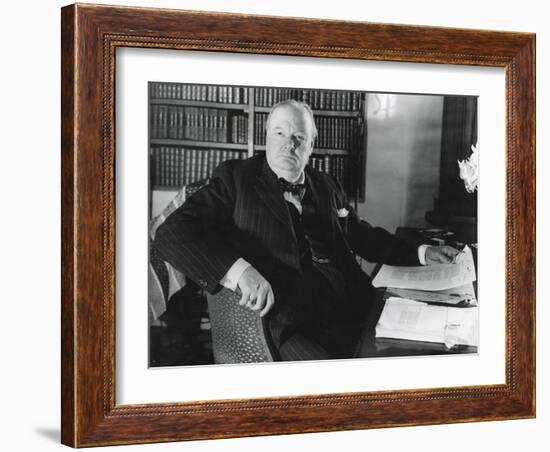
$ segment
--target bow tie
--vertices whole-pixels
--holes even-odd
[[[305,193],[306,188],[304,183],[293,184],[289,182],[283,178],[279,178],[278,180],[280,188],[283,193],[288,192],[302,199]]]

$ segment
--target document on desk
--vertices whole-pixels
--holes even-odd
[[[470,247],[465,247],[463,251],[459,254],[456,263],[409,267],[383,265],[378,273],[372,282],[375,287],[389,287],[401,289],[410,289],[426,291],[438,291],[453,288],[459,286],[463,286],[476,280],[475,268],[472,253]]]
[[[376,337],[443,343],[450,347],[456,344],[478,346],[478,307],[431,306],[425,303],[399,298],[391,297],[386,300],[384,308],[376,328]]]
[[[406,289],[390,287],[386,290],[388,295],[406,299],[431,303],[436,303],[452,305],[477,305],[477,300],[473,284],[474,283],[470,282],[461,286],[451,288],[438,291],[434,291]]]

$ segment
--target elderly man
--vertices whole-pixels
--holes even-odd
[[[383,229],[374,227],[359,218],[348,203],[340,185],[328,175],[313,169],[307,165],[317,133],[312,111],[307,104],[290,100],[279,103],[272,109],[266,124],[266,155],[237,161],[226,161],[215,170],[209,184],[187,200],[157,231],[155,244],[162,257],[210,292],[215,292],[222,286],[241,293],[240,303],[261,314],[279,358],[285,360],[344,358],[353,356],[357,341],[375,295],[369,276],[363,272],[353,256],[355,252],[368,261],[400,265],[413,265],[451,262],[458,251],[450,247],[434,247],[403,242]]]

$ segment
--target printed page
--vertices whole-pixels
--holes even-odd
[[[478,346],[478,307],[431,306],[425,303],[394,297],[388,298],[376,328],[376,337],[381,337],[410,340],[444,343],[449,347],[457,344]]]
[[[456,263],[410,267],[383,265],[373,281],[374,287],[387,287],[431,291],[436,291],[448,289],[467,284],[476,280],[476,275],[472,252],[469,247],[465,247],[458,257]]]
[[[384,308],[376,328],[376,337],[387,337],[391,338],[444,343],[444,331],[447,317],[446,308],[442,307],[435,307],[416,301],[391,297],[386,300]]]

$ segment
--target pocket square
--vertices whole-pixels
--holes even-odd
[[[337,216],[340,218],[346,218],[348,216],[349,212],[347,209],[343,208],[337,210]]]

